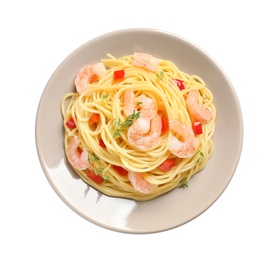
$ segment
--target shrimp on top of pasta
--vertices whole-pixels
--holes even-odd
[[[83,68],[78,72],[75,81],[76,92],[66,94],[63,98],[61,108],[64,120],[65,138],[64,143],[66,156],[70,164],[81,178],[89,185],[109,196],[132,199],[140,201],[149,200],[166,193],[177,187],[183,186],[188,187],[188,183],[192,176],[203,169],[213,152],[213,142],[212,137],[214,132],[216,111],[213,102],[213,96],[201,78],[195,75],[189,75],[182,71],[171,61],[160,59],[145,53],[133,53],[135,54],[116,58],[109,54],[106,59]]]

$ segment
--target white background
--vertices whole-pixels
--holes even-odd
[[[1,259],[96,259],[97,255],[103,259],[166,259],[174,257],[184,259],[273,259],[278,259],[277,243],[278,239],[278,210],[277,121],[277,102],[278,44],[277,29],[278,19],[276,1],[179,1],[175,0],[167,1],[121,1],[33,1],[1,1],[0,8],[0,62],[1,80],[0,105],[1,167],[0,190],[1,209],[0,218]],[[35,121],[37,108],[44,88],[55,69],[70,53],[84,43],[97,36],[114,30],[139,27],[158,29],[176,34],[192,41],[211,55],[227,74],[234,86],[241,104],[244,122],[244,142],[241,158],[234,176],[224,193],[205,213],[185,225],[165,232],[143,235],[126,234],[108,230],[95,225],[82,218],[65,205],[50,186],[43,172],[38,159],[35,142]]]

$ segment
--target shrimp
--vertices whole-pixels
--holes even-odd
[[[186,100],[188,109],[190,114],[193,119],[194,120],[199,121],[203,124],[205,124],[209,122],[213,116],[213,112],[210,107],[205,107],[198,103],[198,92],[196,91],[192,91],[188,93],[187,98]]]
[[[160,116],[156,115],[152,120],[148,120],[141,117],[134,121],[133,123],[128,130],[128,140],[130,144],[139,149],[145,151],[155,147],[159,142],[160,137],[161,133],[162,124]]]
[[[157,114],[157,110],[155,102],[153,99],[147,97],[146,95],[142,94],[137,99],[139,105],[140,111],[140,117],[145,119],[150,120]],[[131,115],[134,111],[135,110],[136,112],[135,101],[135,97],[134,92],[130,89],[129,89],[125,91],[124,96],[124,114],[127,116]]]
[[[143,94],[138,97],[138,102],[140,107],[141,117],[145,119],[150,120],[154,118],[157,113],[157,110],[155,102],[153,99],[146,97],[147,96]]]
[[[136,190],[142,193],[149,193],[154,191],[157,189],[158,185],[150,183],[144,179],[143,174],[141,173],[129,171],[128,174],[128,178],[135,190]]]
[[[78,146],[80,142],[79,138],[77,136],[73,136],[70,141],[69,145],[66,151],[68,160],[73,167],[79,170],[84,170],[88,168],[90,164],[88,158],[88,153],[85,148],[83,150],[81,154],[80,153],[78,150]]]
[[[135,108],[134,101],[135,103],[135,97],[134,92],[130,89],[129,89],[125,91],[124,96],[124,114],[127,116],[131,115],[134,112]]]
[[[98,77],[102,78],[105,77],[107,71],[103,63],[101,62],[95,64],[87,66],[83,68],[79,71],[75,80],[76,89],[80,94],[87,90],[88,84],[92,83],[94,79]]]
[[[134,55],[133,64],[136,66],[145,68],[151,71],[156,72],[158,69],[159,64],[159,60],[151,55],[150,54],[142,53],[134,53]]]
[[[182,138],[180,142],[176,137],[172,136],[170,143],[169,149],[172,154],[180,158],[189,158],[193,156],[196,151],[199,142],[197,138],[196,138],[192,129],[188,126],[184,124],[177,120],[170,120],[169,123],[169,128],[180,135],[181,135]]]
[[[136,120],[133,123],[130,127],[128,131],[128,139],[129,143],[139,149],[144,151],[150,149],[154,147],[158,144],[161,133],[161,129],[162,125],[161,118],[157,114],[157,110],[156,105],[154,100],[142,94],[137,98],[140,108],[140,117]],[[136,110],[135,103],[135,96],[133,91],[130,89],[125,91],[124,96],[124,114],[127,116],[131,115]]]

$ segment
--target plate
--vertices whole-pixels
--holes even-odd
[[[130,233],[153,233],[168,230],[184,224],[195,218],[205,211],[216,201],[226,188],[233,176],[239,161],[243,142],[243,123],[240,105],[233,86],[219,65],[207,54],[193,43],[181,37],[167,32],[151,29],[126,29],[105,34],[89,41],[74,51],[60,64],[51,77],[44,90],[39,104],[36,119],[36,144],[39,159],[46,177],[52,187],[61,199],[74,211],[85,219],[99,226],[115,231]],[[204,80],[214,96],[214,103],[217,110],[216,129],[213,137],[215,149],[213,154],[204,170],[194,176],[189,183],[189,188],[178,188],[153,200],[145,202],[137,202],[129,199],[113,198],[102,194],[84,183],[73,170],[67,162],[64,151],[63,138],[63,123],[60,108],[60,104],[64,94],[74,90],[74,81],[76,74],[81,67],[99,61],[109,53],[116,57],[132,54],[136,52],[142,52],[149,53],[156,57],[171,60],[184,72],[198,75]]]

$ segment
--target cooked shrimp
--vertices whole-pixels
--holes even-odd
[[[134,53],[134,55],[133,64],[136,66],[145,68],[151,71],[156,72],[158,69],[159,64],[159,60],[151,55],[150,54],[142,53]]]
[[[85,148],[80,155],[78,148],[80,141],[78,137],[77,136],[73,136],[70,141],[69,145],[66,151],[68,160],[73,167],[79,170],[84,170],[88,168],[90,164],[88,160],[88,153]]]
[[[103,63],[101,62],[95,64],[87,66],[83,68],[79,71],[75,80],[75,83],[77,91],[81,94],[82,93],[87,89],[88,85],[89,84],[93,82],[95,78],[99,77],[101,78],[105,77],[107,71]]]
[[[127,116],[131,115],[134,111],[135,110],[135,106],[134,101],[135,103],[135,97],[134,92],[130,89],[129,89],[125,91],[124,96],[124,114]]]
[[[158,186],[159,185],[157,185],[150,183],[144,179],[143,174],[141,173],[129,171],[128,174],[128,178],[135,190],[136,190],[142,193],[149,193],[156,190]]]
[[[198,140],[194,135],[193,129],[177,120],[170,120],[169,123],[169,128],[181,136],[181,140],[178,140],[176,137],[172,136],[169,149],[171,153],[180,158],[187,158],[192,157],[195,153],[198,146]]]
[[[160,116],[156,115],[152,120],[148,120],[143,118],[139,118],[133,122],[128,131],[128,140],[130,144],[139,149],[144,151],[155,147],[159,142],[160,137],[161,133],[162,124]]]
[[[208,123],[211,119],[213,116],[213,112],[210,107],[205,107],[201,105],[198,101],[198,95],[197,91],[192,91],[188,93],[187,98],[186,100],[188,109],[190,114],[193,119],[194,120],[199,121],[204,124]]]
[[[142,94],[137,99],[140,109],[140,117],[145,119],[150,120],[157,114],[157,110],[155,102],[153,99],[147,97],[146,95]],[[135,110],[136,112],[135,101],[135,97],[134,92],[130,89],[129,89],[125,91],[124,96],[124,114],[127,116],[131,115],[134,111]]]
[[[152,98],[149,98],[145,95],[143,94],[138,97],[138,101],[140,108],[140,113],[141,111],[140,117],[144,118],[145,119],[149,120],[153,119],[156,114],[157,114],[157,110],[155,102]]]

